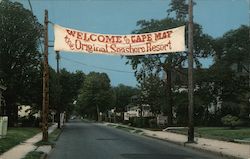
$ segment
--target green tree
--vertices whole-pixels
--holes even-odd
[[[61,92],[59,105],[60,107],[60,111],[66,111],[68,114],[69,115],[73,112],[74,108],[73,102],[76,100],[77,100],[80,89],[81,88],[83,83],[84,83],[85,78],[85,74],[83,72],[79,71],[77,71],[73,73],[69,72],[65,69],[61,69],[59,77],[60,81]]]
[[[173,101],[172,92],[173,88],[172,83],[172,75],[175,74],[181,73],[184,65],[187,58],[188,54],[184,52],[185,53],[179,53],[159,54],[155,55],[135,56],[127,56],[128,62],[126,63],[130,64],[135,71],[135,75],[139,83],[141,83],[147,77],[153,74],[155,76],[162,76],[162,72],[165,72],[166,76],[166,100],[168,120],[170,125],[172,124],[173,113]],[[187,13],[187,9],[186,4],[179,1],[172,0],[170,4],[170,9],[168,10],[169,14],[171,12],[177,13],[175,18],[168,17],[164,19],[160,20],[148,20],[150,21],[142,20],[138,21],[137,24],[140,28],[140,29],[134,31],[135,34],[151,32],[163,30],[172,28],[184,25],[188,26],[188,22],[185,19]],[[199,24],[194,24],[194,60],[198,69],[202,66],[198,59],[206,57],[213,53],[212,44],[212,38],[208,35],[203,33],[202,28]]]
[[[136,88],[129,86],[128,86],[121,84],[117,85],[119,86],[112,88],[114,89],[116,102],[115,103],[116,111],[119,112],[124,112],[126,108],[127,105],[131,103],[131,97],[138,94],[139,92],[140,91]]]
[[[215,63],[211,66],[210,71],[210,76],[213,80],[213,91],[217,96],[222,104],[221,105],[220,117],[230,114],[236,116],[247,119],[250,112],[249,103],[250,93],[250,81],[249,77],[250,69],[250,51],[249,27],[245,26],[242,26],[237,29],[229,31],[223,35],[223,37],[216,39],[214,43],[215,53]]]
[[[59,85],[58,79],[59,79],[57,74],[55,70],[54,69],[50,67],[49,72],[50,77],[49,80],[49,108],[53,110],[56,110],[59,103],[60,98],[61,94],[61,88],[62,90],[60,83]]]
[[[178,19],[182,20],[183,22],[186,18],[188,13],[188,5],[186,1],[187,0],[171,0],[170,5],[169,3],[170,9],[167,10],[168,15],[169,17],[171,13],[175,13],[175,17]]]
[[[167,112],[165,111],[163,106],[165,103],[164,98],[165,100],[165,90],[164,83],[158,76],[154,75],[149,75],[141,82],[140,89],[141,90],[140,97],[143,102],[142,104],[146,104],[145,103],[150,105],[151,112],[155,115],[159,114],[162,112]]]
[[[1,29],[0,36],[0,80],[7,86],[7,90],[3,93],[6,101],[7,109],[7,115],[9,116],[9,120],[10,126],[17,122],[17,105],[20,104],[32,105],[41,106],[41,93],[42,87],[41,76],[41,67],[40,63],[41,59],[41,55],[38,49],[38,39],[42,36],[41,31],[41,26],[38,22],[35,16],[28,10],[23,7],[20,3],[16,2],[12,2],[7,0],[3,0],[0,4],[0,31]]]
[[[99,120],[99,112],[106,113],[109,109],[114,107],[114,93],[112,89],[111,90],[110,80],[107,74],[103,73],[100,73],[92,72],[87,75],[83,85],[80,91],[80,93],[78,97],[78,101],[77,103],[80,111],[82,115],[86,114],[98,120]]]

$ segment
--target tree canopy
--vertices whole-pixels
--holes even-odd
[[[41,30],[42,26],[38,22],[35,16],[28,10],[23,7],[20,3],[16,2],[12,2],[7,0],[3,0],[0,4],[0,19],[1,17],[0,26],[0,78],[3,83],[8,89],[3,93],[5,98],[7,107],[7,115],[9,116],[10,124],[17,120],[17,103],[26,104],[30,104],[41,105],[41,95],[39,95],[41,88],[42,90],[41,75],[41,55],[38,48],[38,39],[41,38],[42,34]]]
[[[105,113],[111,108],[113,108],[115,103],[114,102],[114,93],[112,89],[111,90],[110,80],[107,74],[106,73],[102,73],[90,72],[86,77],[82,86],[80,90],[80,94],[78,96],[77,102],[78,108],[81,114],[82,115],[87,114],[91,116],[97,120],[100,112]]]
[[[165,83],[166,89],[166,104],[168,109],[167,114],[169,118],[168,119],[169,123],[172,123],[173,110],[172,109],[173,105],[173,101],[172,92],[173,88],[172,81],[173,81],[172,76],[175,74],[186,74],[182,71],[184,66],[188,55],[185,51],[181,53],[173,53],[152,55],[138,56],[128,56],[127,59],[128,59],[127,64],[130,64],[135,71],[135,75],[139,83],[141,83],[150,76],[157,76],[161,78],[163,73],[165,73],[167,80],[163,79]],[[137,34],[158,31],[168,29],[176,27],[183,25],[188,26],[188,22],[185,18],[187,15],[187,5],[184,1],[180,1],[172,0],[170,4],[170,8],[168,11],[169,15],[171,13],[175,13],[175,16],[170,16],[160,20],[155,20],[153,19],[148,21],[146,20],[141,20],[136,23],[140,28],[132,32]],[[201,63],[199,62],[200,58],[211,56],[213,53],[212,42],[212,37],[202,32],[202,27],[198,24],[194,24],[194,60],[197,68],[201,68]]]

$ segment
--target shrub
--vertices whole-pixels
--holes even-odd
[[[157,121],[154,117],[153,119],[150,119],[149,122],[149,127],[152,128],[156,128],[157,126]]]
[[[239,118],[235,116],[233,116],[229,114],[225,116],[221,119],[221,120],[224,125],[229,126],[230,126],[231,129],[233,129],[237,126],[241,124],[241,122]]]

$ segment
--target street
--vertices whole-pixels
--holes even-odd
[[[142,136],[135,134],[128,133],[128,132],[110,127],[103,126],[99,124],[76,121],[72,121],[67,123],[59,139],[56,144],[55,148],[49,156],[48,159],[219,159],[220,157],[203,153],[180,146],[163,141]]]

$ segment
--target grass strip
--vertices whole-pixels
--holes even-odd
[[[35,146],[50,145],[53,147],[55,144],[55,143],[58,139],[62,131],[62,129],[56,129],[51,133],[49,135],[47,143],[46,141],[39,141],[39,142],[35,144]]]
[[[118,125],[116,128],[124,130],[129,132],[136,129],[131,128]]]
[[[41,157],[44,153],[43,152],[33,151],[31,152],[30,152],[23,158],[21,159],[40,159]]]
[[[232,129],[225,127],[196,127],[195,130],[195,136],[197,137],[201,137],[206,138],[219,140],[226,141],[234,141],[235,139],[240,140],[248,140],[250,135],[250,128],[240,128]],[[181,129],[179,130],[170,130],[170,132],[172,132],[180,134],[187,135],[187,129]]]
[[[48,142],[40,141],[35,144],[35,146],[38,146],[49,145],[53,147],[54,147],[55,143],[58,139],[62,131],[62,129],[56,129],[51,133],[49,135]],[[33,151],[31,152],[30,152],[22,159],[40,159],[43,154],[44,154],[43,152]]]
[[[37,128],[25,128],[19,127],[21,128],[8,128],[8,130],[7,134],[5,138],[0,139],[0,154],[1,154],[7,151],[11,148],[19,144],[32,137],[41,131]]]

